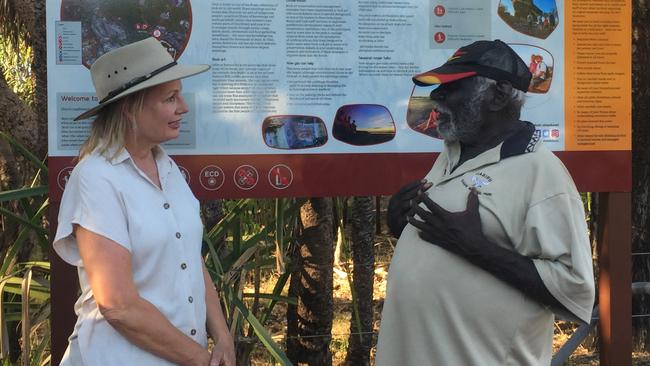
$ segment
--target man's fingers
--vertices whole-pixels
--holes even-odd
[[[400,200],[404,200],[403,201],[412,199],[416,197],[418,193],[424,186],[429,185],[426,189],[430,188],[431,185],[432,184],[423,179],[421,180],[409,183],[402,187],[396,194],[396,196],[399,196]]]
[[[450,214],[450,212],[444,209],[432,200],[430,198],[426,192],[422,192],[418,197],[418,200],[424,204],[434,216],[439,216],[447,214]]]
[[[466,209],[467,212],[477,212],[479,206],[478,193],[475,188],[471,188],[468,197]]]
[[[419,216],[422,220],[430,224],[435,224],[436,220],[432,214],[432,213],[428,211],[417,205],[415,205],[414,204],[412,213]]]
[[[438,223],[434,221],[433,223],[421,220],[418,219],[412,216],[408,216],[408,222],[420,231],[429,233],[430,234],[434,234],[441,231],[442,230],[438,227]]]

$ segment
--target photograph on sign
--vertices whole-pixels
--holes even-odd
[[[497,13],[504,22],[517,31],[530,36],[541,39],[546,39],[554,32],[558,25],[560,17],[557,5],[555,0],[530,0],[526,1],[508,0],[500,0]]]
[[[340,141],[353,145],[377,145],[392,140],[395,136],[395,127],[394,122],[389,110],[385,107],[380,105],[361,104],[359,105],[348,105],[340,107],[337,111],[332,128],[334,137]]]
[[[327,143],[328,137],[327,129],[325,124],[320,118],[312,116],[269,116],[263,122],[262,126],[263,138],[268,147],[279,149],[301,149],[318,147]]]

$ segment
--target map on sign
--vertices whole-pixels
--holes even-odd
[[[82,47],[82,62],[88,68],[99,57],[110,50],[152,36],[158,39],[176,60],[180,57],[189,39],[191,31],[192,12],[189,0],[162,1],[150,0],[125,0],[121,1],[91,0],[80,1],[74,0],[62,0],[60,21],[81,23]]]

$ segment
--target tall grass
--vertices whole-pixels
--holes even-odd
[[[47,252],[49,240],[47,228],[46,214],[49,203],[47,196],[47,186],[38,185],[40,181],[46,181],[47,168],[43,162],[37,158],[5,132],[0,131],[0,138],[10,144],[15,153],[23,156],[29,164],[32,164],[36,172],[26,185],[21,188],[0,192],[0,227],[2,231],[0,244],[4,244],[0,251],[1,258],[0,265],[0,356],[4,365],[9,365],[11,360],[10,345],[19,343],[22,347],[21,358],[21,365],[43,365],[49,363],[50,332],[49,328],[50,306],[50,267],[48,262],[38,260],[21,262],[19,253],[27,251],[31,252],[28,257],[39,259]]]
[[[213,280],[220,291],[228,322],[231,324],[231,331],[236,341],[238,359],[248,360],[256,344],[262,344],[273,358],[282,365],[291,365],[280,345],[275,342],[265,327],[274,308],[279,303],[296,303],[295,299],[280,295],[289,278],[288,265],[288,252],[292,246],[298,224],[299,209],[304,199],[278,199],[272,200],[260,200],[244,199],[236,201],[225,201],[224,206],[227,215],[205,234],[204,239],[207,248],[205,257],[206,265]],[[270,272],[277,273],[277,279],[270,293],[260,292],[261,274]],[[253,284],[253,292],[246,292],[245,288],[249,278]]]

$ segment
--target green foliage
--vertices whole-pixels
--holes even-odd
[[[203,236],[208,248],[205,258],[209,273],[221,292],[221,296],[236,344],[240,358],[248,358],[257,343],[261,343],[273,358],[282,365],[291,364],[279,345],[272,338],[265,326],[274,307],[280,302],[293,303],[297,300],[281,295],[289,277],[287,269],[288,253],[291,249],[298,224],[299,209],[305,200],[291,199],[261,200],[242,199],[237,201],[224,201],[226,216]],[[261,293],[260,288],[261,274],[275,271],[278,277],[271,293]],[[244,289],[250,279],[255,289],[251,292]]]
[[[18,261],[18,254],[28,245],[34,243],[40,244],[32,252],[32,257],[39,258],[48,250],[49,240],[45,217],[49,206],[46,186],[37,186],[41,176],[47,175],[47,167],[10,136],[0,130],[0,138],[8,142],[16,153],[22,155],[38,169],[30,184],[14,190],[0,192],[0,228],[2,232],[1,238],[5,245],[0,255],[0,357],[8,363],[10,337],[15,337],[17,332],[9,332],[17,327],[20,331],[20,342],[22,346],[22,365],[42,365],[49,362],[50,333],[49,328],[50,306],[50,267],[48,262],[36,261],[22,263]]]
[[[12,89],[23,101],[32,106],[34,105],[35,89],[35,78],[32,72],[31,67],[33,56],[33,50],[22,38],[18,40],[17,47],[6,37],[0,36],[0,69],[4,73],[2,75]]]

